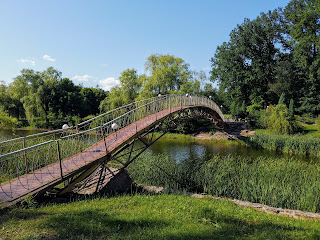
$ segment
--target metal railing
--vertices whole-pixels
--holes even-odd
[[[6,141],[0,143],[0,147],[11,150],[0,155],[0,202],[1,200],[1,191],[9,198],[15,198],[23,193],[22,188],[26,191],[30,191],[36,187],[36,183],[41,184],[45,184],[52,179],[62,178],[73,170],[75,166],[82,167],[91,161],[105,155],[108,150],[113,148],[116,144],[117,139],[136,134],[140,129],[144,127],[143,124],[150,124],[148,121],[148,116],[154,116],[156,119],[162,117],[161,113],[169,114],[180,109],[195,106],[201,106],[210,108],[219,114],[222,120],[225,120],[219,106],[207,97],[194,95],[189,96],[176,94],[177,95],[165,95],[151,98],[126,105],[110,111],[83,122],[66,130],[59,130],[46,132],[25,137]],[[16,146],[23,146],[20,149]],[[9,147],[10,142],[13,146]]]

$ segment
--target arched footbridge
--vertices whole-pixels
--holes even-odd
[[[207,97],[194,95],[181,95],[164,95],[135,102],[107,112],[72,127],[28,136],[0,142],[0,205],[6,206],[11,205],[31,195],[43,193],[57,186],[62,194],[89,182],[90,176],[96,176],[95,191],[99,191],[104,182],[116,177],[120,173],[145,150],[169,130],[176,127],[180,122],[200,116],[211,119],[218,124],[224,125],[224,117],[219,107]],[[139,141],[144,143],[135,148],[134,144]],[[160,131],[162,135],[154,135],[154,131]],[[116,166],[112,171],[109,164]]]

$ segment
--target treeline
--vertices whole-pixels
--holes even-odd
[[[178,93],[200,94],[217,96],[217,90],[213,88],[211,84],[206,83],[203,89],[201,89],[201,82],[207,78],[203,72],[198,73],[190,70],[189,64],[185,63],[183,59],[168,55],[151,55],[146,62],[145,74],[138,75],[136,69],[127,69],[123,71],[120,77],[120,86],[113,87],[109,93],[99,88],[89,88],[74,84],[70,79],[62,77],[62,73],[51,67],[42,72],[35,71],[30,69],[23,69],[19,75],[13,79],[13,81],[8,87],[4,82],[0,82],[0,127],[31,126],[41,128],[60,128],[65,123],[72,125],[76,124],[83,120],[90,118],[100,113],[132,102],[138,100],[156,96],[159,94]]]
[[[112,88],[105,100],[101,104],[100,108],[104,111],[112,109],[127,104],[131,102],[156,96],[160,94],[174,94],[176,93],[181,94],[185,93],[194,94],[200,94],[214,97],[219,103],[223,103],[218,98],[218,91],[210,84],[205,82],[206,78],[206,74],[202,71],[198,72],[190,70],[190,66],[181,58],[170,55],[159,55],[155,54],[148,57],[145,66],[145,74],[138,75],[136,69],[128,69],[123,71],[119,79],[120,81],[120,86]],[[201,83],[205,84],[201,89]]]
[[[320,114],[320,57],[319,53],[320,39],[320,2],[312,0],[292,0],[286,7],[260,14],[260,16],[253,20],[246,19],[230,33],[230,40],[219,46],[211,60],[212,65],[211,76],[211,81],[219,83],[220,93],[230,111],[234,115],[249,115],[248,110],[267,109],[268,106],[277,104],[281,95],[285,96],[285,105],[289,107],[290,103],[294,105],[294,113],[299,115],[316,116]]]
[[[100,112],[99,107],[100,102],[107,96],[107,92],[101,89],[95,88],[85,88],[79,85],[75,85],[69,78],[62,78],[62,73],[51,67],[40,73],[30,69],[23,69],[20,75],[16,77],[12,83],[8,86],[3,82],[0,83],[0,127],[32,126],[42,128],[53,128],[60,127],[66,122],[72,125],[81,121],[81,119],[89,115],[95,115]]]

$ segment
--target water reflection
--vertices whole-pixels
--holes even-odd
[[[230,155],[244,157],[250,157],[254,158],[263,157],[269,157],[274,158],[283,157],[287,157],[291,158],[295,160],[313,162],[319,162],[319,157],[300,155],[290,155],[285,153],[261,149],[257,149],[237,144],[227,144],[223,142],[205,141],[194,141],[176,140],[160,139],[147,150],[155,154],[163,153],[178,162],[182,162],[185,160],[197,158],[205,160],[209,159],[214,155],[218,154],[224,156]]]
[[[280,152],[273,151],[261,149],[257,149],[250,147],[246,147],[242,145],[231,144],[227,144],[223,142],[206,141],[202,140],[198,141],[178,140],[160,139],[152,145],[148,150],[154,154],[159,154],[161,153],[166,155],[170,158],[178,162],[182,162],[186,160],[198,158],[204,160],[208,160],[214,155],[218,154],[224,156],[230,155],[244,157],[250,157],[254,158],[261,157],[270,157],[274,158],[281,157],[289,157],[295,160],[305,161],[312,162],[319,162],[319,157],[300,155],[291,155]],[[44,131],[41,130],[20,130],[0,130],[0,141],[29,135],[39,133]],[[138,140],[138,143],[142,145]]]
[[[0,132],[0,141],[5,141],[3,140],[11,139],[15,138],[22,137],[38,133],[44,132],[44,130],[23,130],[19,129],[17,130],[5,129],[1,129]]]

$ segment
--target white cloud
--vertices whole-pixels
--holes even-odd
[[[80,82],[85,82],[90,81],[88,80],[93,78],[93,77],[87,74],[81,76],[80,75],[76,75],[72,77],[72,80],[76,80]]]
[[[46,54],[44,55],[43,56],[42,58],[44,58],[42,59],[53,62],[57,61],[50,56]]]
[[[34,66],[36,62],[34,60],[25,58],[20,58],[22,59],[18,59],[17,62],[24,63],[29,63]]]
[[[111,88],[115,86],[120,85],[120,81],[112,77],[110,77],[99,81],[99,85],[101,86],[103,90],[108,91],[110,91]]]

